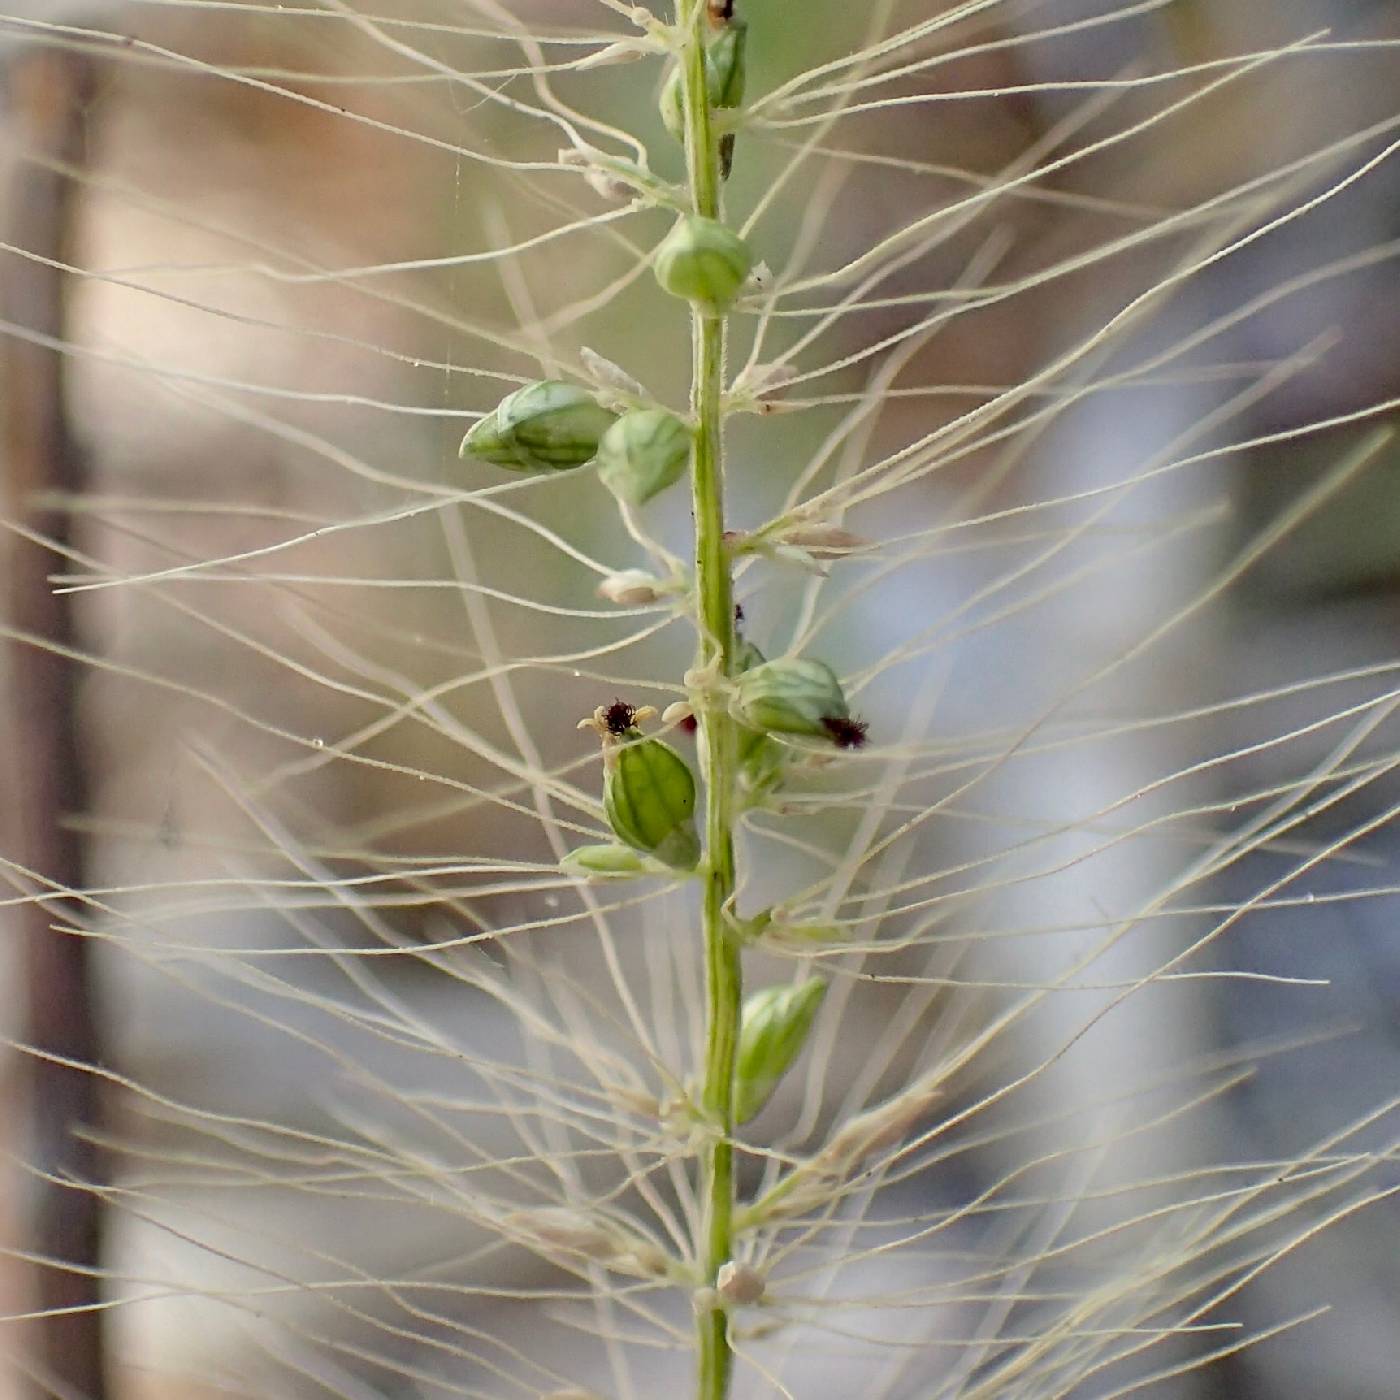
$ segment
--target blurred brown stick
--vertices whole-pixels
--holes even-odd
[[[31,1251],[53,1262],[36,1267],[29,1291],[35,1305],[49,1313],[38,1326],[32,1371],[45,1393],[71,1400],[100,1400],[105,1393],[102,1314],[96,1310],[101,1244],[101,1203],[79,1183],[96,1181],[96,1154],[84,1131],[97,1125],[97,1081],[79,1066],[99,1061],[87,940],[52,932],[53,910],[33,902],[21,909],[28,1042],[38,1054],[29,1057],[27,1152],[36,1172],[30,1210]],[[83,886],[82,849],[64,815],[84,808],[85,792],[76,739],[76,666],[57,650],[73,645],[72,609],[47,580],[59,557],[43,545],[11,533],[4,607],[10,626],[33,640],[6,647],[7,730],[13,742],[5,782],[5,852],[45,882],[78,889]],[[77,55],[33,51],[17,57],[3,74],[9,121],[24,156],[5,199],[5,241],[57,263],[69,251],[73,187],[50,163],[74,167],[82,158],[84,114],[93,79],[89,63]],[[3,395],[5,516],[25,530],[61,544],[69,531],[65,513],[39,505],[41,496],[79,491],[83,480],[80,456],[67,427],[64,399],[64,358],[59,352],[11,334],[0,351],[0,391]],[[0,265],[0,308],[6,321],[42,336],[64,338],[64,278],[55,266],[10,255]]]

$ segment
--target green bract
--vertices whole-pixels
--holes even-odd
[[[617,497],[632,505],[642,504],[678,480],[685,470],[691,449],[691,434],[685,424],[671,413],[658,409],[640,409],[625,413],[603,435],[598,448],[599,473],[602,480]]]
[[[564,470],[583,465],[596,455],[599,440],[617,416],[600,405],[585,389],[561,381],[545,380],[526,385],[508,396],[464,437],[459,455],[475,457],[512,470],[533,471]]]
[[[750,727],[764,731],[827,738],[831,738],[833,725],[849,719],[849,710],[838,679],[829,667],[819,661],[797,658],[766,662],[742,673],[736,679],[733,709],[737,717]]]
[[[624,878],[646,873],[651,868],[643,857],[629,846],[614,843],[583,846],[570,851],[560,864],[564,873],[591,878]]]
[[[655,276],[665,290],[716,315],[728,307],[744,284],[752,267],[752,258],[747,246],[741,238],[716,220],[685,214],[656,249]]]
[[[696,786],[692,772],[682,756],[662,740],[642,738],[639,731],[633,730],[622,736],[624,742],[607,753],[603,802],[605,814],[616,835],[633,848],[651,855],[673,869],[692,870],[700,857],[700,845],[692,820],[696,799]]]
[[[763,1108],[782,1077],[801,1053],[826,990],[826,983],[816,978],[795,986],[768,987],[748,998],[743,1007],[735,1076],[734,1118],[741,1123],[749,1120]]]

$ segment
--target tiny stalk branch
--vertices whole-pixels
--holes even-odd
[[[702,921],[706,976],[706,1038],[702,1103],[713,1135],[704,1161],[702,1262],[705,1282],[713,1288],[723,1267],[731,1261],[734,1211],[734,1081],[742,998],[740,949],[727,916],[735,890],[734,820],[737,806],[738,740],[722,692],[710,685],[696,696],[696,713],[703,730],[706,858]],[[700,628],[699,668],[726,678],[734,673],[735,638],[731,563],[724,539],[723,450],[723,375],[726,323],[723,310],[692,304],[692,410],[695,426],[692,454],[692,484],[695,526],[695,582]],[[680,59],[687,171],[694,213],[706,219],[720,219],[720,172],[718,140],[711,112],[705,58],[705,0],[678,0],[678,29],[685,39]],[[727,1393],[733,1364],[726,1316],[721,1306],[698,1309],[698,1400],[721,1400]]]

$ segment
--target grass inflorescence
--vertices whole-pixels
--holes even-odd
[[[6,242],[8,268],[61,270],[69,291],[61,334],[10,316],[7,336],[61,356],[89,480],[44,502],[78,527],[62,540],[13,518],[82,624],[74,644],[6,625],[9,643],[77,662],[93,799],[54,814],[90,855],[81,883],[6,855],[7,903],[95,953],[108,1048],[86,1070],[101,1088],[102,1179],[72,1184],[100,1201],[108,1240],[90,1267],[12,1243],[25,1266],[93,1275],[115,1393],[468,1397],[847,1396],[959,1400],[1111,1396],[1223,1374],[1250,1345],[1319,1318],[1328,1300],[1276,1307],[1268,1280],[1390,1190],[1395,1105],[1379,1093],[1336,1123],[1253,1151],[1231,1126],[1251,1078],[1331,1031],[1230,1040],[1231,998],[1320,995],[1317,977],[1236,955],[1238,934],[1281,910],[1385,898],[1397,668],[1388,656],[1256,657],[1240,639],[1327,522],[1392,458],[1393,401],[1326,298],[1390,267],[1395,245],[1338,228],[1393,171],[1397,120],[1377,91],[1395,39],[1376,31],[1274,33],[1264,10],[1245,43],[1211,3],[1011,4],[546,3],[150,1],[51,15],[0,0],[0,29],[17,47],[95,65],[84,162],[48,161],[75,193],[71,236],[48,250]],[[1352,76],[1351,103],[1311,114],[1298,95]],[[18,1322],[7,1342],[18,1374],[51,1385]],[[1295,475],[1262,505],[1239,486],[1266,469]],[[14,1181],[60,1175],[17,1151]],[[16,1056],[56,1059],[17,1031]]]

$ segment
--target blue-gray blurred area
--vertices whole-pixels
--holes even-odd
[[[1253,694],[1271,697],[1221,714],[1211,747],[1243,758],[1221,767],[1210,786],[1247,825],[1305,774],[1317,775],[1273,811],[1289,812],[1276,847],[1248,853],[1200,888],[1228,927],[1212,946],[1211,961],[1220,972],[1266,972],[1298,986],[1220,980],[1203,999],[1202,1043],[1255,1057],[1250,1075],[1229,1097],[1214,1129],[1240,1160],[1285,1160],[1297,1153],[1394,1152],[1389,1109],[1400,1081],[1400,941],[1396,929],[1395,665],[1400,641],[1400,460],[1393,447],[1264,555],[1241,580],[1219,631],[1196,632],[1181,663],[1197,671],[1203,694]],[[1202,322],[1298,277],[1311,283],[1231,330],[1228,345],[1244,361],[1294,352],[1315,334],[1336,338],[1318,364],[1245,412],[1239,438],[1283,436],[1314,420],[1345,416],[1396,395],[1400,342],[1400,285],[1389,250],[1400,230],[1400,167],[1385,159],[1371,177],[1204,277],[1187,315]],[[1383,1200],[1318,1235],[1244,1296],[1243,1315],[1257,1323],[1327,1308],[1325,1316],[1216,1367],[1201,1378],[1202,1394],[1258,1397],[1323,1395],[1372,1400],[1396,1394],[1400,1215],[1393,1200]],[[1365,78],[1322,69],[1289,81],[1276,107],[1205,127],[1178,155],[1181,179],[1222,159],[1241,164],[1295,154],[1318,135],[1377,124],[1382,156],[1393,131],[1398,65],[1384,52]],[[1167,23],[1186,54],[1202,42],[1240,51],[1318,28],[1339,39],[1395,35],[1400,6],[1334,3],[1214,4],[1168,6],[1151,23]],[[1321,480],[1355,438],[1339,431],[1266,445],[1232,461],[1236,538],[1249,541]],[[1044,73],[1067,77],[1090,56],[1070,42],[1040,49],[1033,61]],[[1355,274],[1314,282],[1309,272],[1332,260],[1354,259]],[[1089,3],[1053,7],[1066,16],[1105,12],[1106,6]],[[1381,1197],[1400,1182],[1393,1167],[1375,1181]],[[1142,194],[1158,176],[1140,169],[1133,187]],[[1254,752],[1264,734],[1298,736]],[[1153,431],[1150,419],[1110,431]],[[1183,412],[1209,412],[1209,395]]]
[[[1400,1229],[1392,1100],[1400,1089],[1400,782],[1400,449],[1382,444],[1335,490],[1326,485],[1400,396],[1399,4],[1394,0],[1009,0],[968,9],[955,62],[909,74],[899,93],[988,93],[852,117],[850,143],[900,160],[788,183],[760,226],[774,269],[796,250],[822,270],[925,213],[1142,120],[1142,133],[989,204],[884,286],[893,304],[841,321],[813,359],[835,359],[910,324],[899,294],[1026,281],[1027,291],[950,320],[912,359],[913,382],[996,387],[1035,376],[1133,303],[1133,318],[1046,390],[1065,394],[1163,355],[1162,373],[1073,405],[857,511],[844,524],[876,540],[948,523],[950,541],[832,616],[819,641],[852,674],[932,628],[939,644],[871,679],[860,700],[879,743],[935,737],[945,759],[909,800],[950,810],[904,857],[950,873],[936,969],[981,991],[956,1004],[959,1035],[992,1018],[1010,988],[1053,983],[1081,956],[1089,971],[1018,1024],[950,1095],[958,1109],[1040,1065],[977,1147],[906,1183],[890,1212],[962,1208],[1030,1158],[1048,1163],[1026,1193],[1081,1190],[1113,1256],[1115,1196],[1225,1160],[1326,1177],[1373,1153],[1364,1206],[1307,1240],[1199,1321],[1290,1331],[1190,1372],[1192,1348],[1229,1350],[1217,1333],[1182,1339],[1150,1393],[1190,1400],[1393,1400],[1400,1392]],[[528,730],[546,767],[578,761],[577,719],[602,700],[597,671],[636,673],[659,706],[672,699],[691,644],[674,626],[601,663],[569,662],[514,688],[509,715],[493,682],[452,689],[463,669],[571,650],[621,633],[548,610],[598,607],[592,572],[489,517],[403,510],[417,487],[499,485],[455,453],[463,429],[514,384],[594,350],[684,403],[689,338],[635,266],[667,224],[651,213],[485,265],[450,258],[523,242],[602,200],[500,173],[463,150],[551,162],[560,144],[443,72],[488,64],[468,28],[620,22],[586,0],[363,0],[296,6],[0,0],[0,63],[60,50],[96,69],[70,247],[68,408],[92,482],[71,571],[155,572],[228,557],[221,578],[82,594],[85,645],[101,659],[82,695],[91,810],[69,814],[90,840],[93,884],[126,890],[101,975],[112,1065],[155,1096],[113,1092],[116,1135],[145,1145],[130,1171],[152,1193],[115,1215],[113,1268],[146,1303],[114,1314],[123,1400],[220,1394],[200,1378],[272,1366],[287,1397],[497,1394],[478,1371],[440,1366],[434,1340],[311,1313],[274,1337],[255,1288],[334,1266],[393,1279],[432,1261],[443,1280],[501,1291],[465,1315],[566,1370],[576,1339],[567,1318],[508,1300],[540,1273],[487,1253],[479,1222],[264,1183],[207,1197],[160,1184],[208,1162],[175,1102],[228,1114],[232,1148],[251,1120],[373,1143],[415,1130],[406,1096],[462,1094],[472,1047],[530,1062],[500,1007],[409,959],[379,961],[364,984],[327,963],[258,961],[289,938],[270,878],[325,884],[450,853],[553,860],[526,808],[482,818],[460,791],[498,776],[460,733],[507,751]],[[468,926],[554,917],[558,895],[437,906],[404,876],[404,900],[369,927],[346,901],[291,924],[309,942],[432,944]],[[753,96],[855,43],[880,5],[740,0],[751,24]],[[837,420],[830,406],[736,421],[730,511],[736,524],[761,522]],[[638,62],[566,79],[568,98],[642,138],[665,179],[684,173],[655,115],[655,66]],[[957,1369],[827,1367],[812,1325],[787,1354],[796,1397],[949,1395]],[[512,497],[533,520],[621,567],[641,564],[608,503],[581,478]],[[949,425],[978,398],[891,396],[842,472]],[[1128,1130],[1136,1094],[1191,1070],[1229,1090],[1151,1135]],[[833,1060],[842,1091],[900,1008],[890,988],[863,988]],[[738,145],[730,209],[751,209],[780,178],[801,131]],[[743,595],[751,638],[783,646],[801,612],[807,577]],[[338,999],[422,1026],[462,1053],[431,1058],[336,1014]],[[1077,1384],[1008,1382],[997,1400],[1120,1395],[1135,1381],[1132,1363]],[[1321,37],[1332,45],[1187,98],[1232,71],[1226,59]],[[804,858],[774,841],[753,864],[753,892],[777,898]],[[201,906],[200,880],[245,880],[267,908]],[[670,1356],[636,1348],[637,1395],[674,1385]],[[678,551],[690,526],[684,501],[663,501],[647,521]],[[1119,236],[1122,249],[1039,285],[1037,272]],[[377,730],[367,691],[401,700],[409,720]],[[944,9],[943,0],[905,0],[887,12],[907,25]],[[962,802],[958,766],[1005,749]],[[904,1256],[860,1287],[915,1288]],[[801,388],[858,396],[866,367]],[[1288,1238],[1344,1203],[1320,1191]],[[1116,1006],[1117,990],[1166,966],[1169,977]],[[564,944],[558,965],[587,988],[591,970]],[[23,1239],[23,1191],[14,1172],[9,1231]],[[545,606],[482,603],[479,583]],[[987,1247],[970,1218],[949,1253]],[[352,763],[317,753],[360,731]],[[27,154],[7,139],[0,172],[12,176]],[[1165,237],[1126,238],[1186,210]],[[238,1309],[203,1297],[249,1287]],[[577,1381],[611,1394],[605,1368]]]

